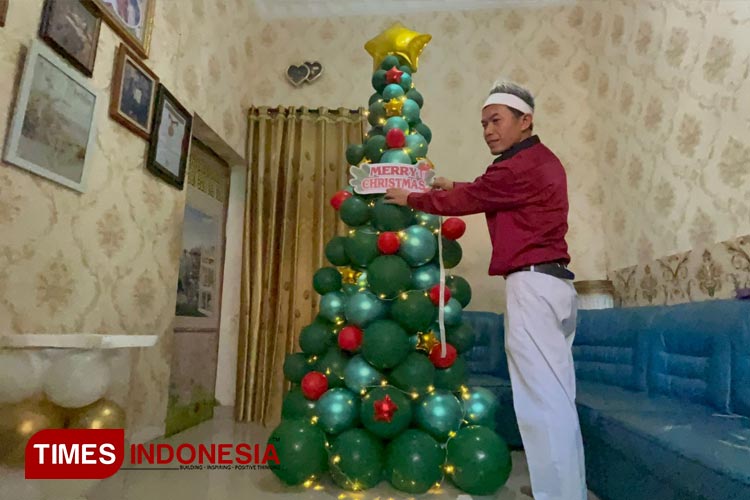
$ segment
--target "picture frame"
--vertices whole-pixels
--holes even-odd
[[[91,152],[95,146],[96,134],[96,120],[100,103],[99,93],[85,78],[51,49],[38,40],[34,40],[30,47],[22,76],[13,116],[7,139],[4,161],[80,192],[84,193],[91,160]]]
[[[6,21],[7,13],[9,6],[9,0],[0,0],[0,27],[4,27]]]
[[[154,119],[155,101],[159,85],[159,80],[156,74],[152,71],[139,59],[137,55],[124,44],[120,44],[116,52],[109,111],[110,117],[144,139],[149,139]]]
[[[153,25],[154,9],[156,0],[87,0],[98,10],[107,24],[142,58],[148,58],[151,40]]]
[[[192,115],[166,88],[163,84],[159,84],[156,100],[153,123],[151,132],[147,163],[148,170],[165,181],[179,189],[183,189],[192,133]]]
[[[101,24],[101,18],[88,4],[81,0],[45,0],[39,32],[39,36],[59,54],[80,71],[88,77],[92,76],[95,63]]]

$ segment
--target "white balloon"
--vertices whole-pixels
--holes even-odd
[[[85,351],[81,352],[65,353],[53,362],[44,377],[44,391],[50,401],[62,407],[69,408],[78,408],[86,406],[105,396],[110,384],[111,374],[109,365],[97,351]]]
[[[8,349],[0,351],[0,404],[14,404],[33,396],[41,391],[42,385],[42,365],[29,351]]]

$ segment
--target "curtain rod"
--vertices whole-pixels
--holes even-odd
[[[304,109],[307,113],[316,114],[321,114],[321,108],[316,108],[312,109],[306,108],[297,108],[294,113],[301,113]],[[289,109],[283,110],[278,107],[272,108],[267,108],[267,112],[272,114],[275,113],[288,112]],[[341,113],[340,109],[331,109],[325,108],[328,113],[334,115],[340,115]],[[349,109],[344,111],[348,111],[349,114],[355,115],[363,113],[361,109]],[[254,108],[254,112],[257,113],[261,108]]]

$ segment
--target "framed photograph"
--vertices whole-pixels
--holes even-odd
[[[192,131],[192,116],[161,83],[157,95],[148,155],[147,168],[153,173],[179,189],[183,189]]]
[[[39,36],[86,76],[92,76],[96,56],[101,23],[101,18],[80,0],[45,0]]]
[[[4,27],[5,25],[6,18],[9,5],[9,0],[0,0],[0,27]]]
[[[153,24],[154,7],[156,0],[88,0],[95,6],[112,29],[119,34],[128,45],[140,56],[144,58],[148,58]]]
[[[5,161],[78,191],[84,192],[91,155],[95,142],[95,122],[99,101],[97,93],[81,74],[77,72],[47,46],[35,39],[30,48],[22,77],[15,110],[6,145]]]
[[[139,60],[138,56],[121,43],[116,55],[109,112],[111,117],[135,133],[147,139],[149,138],[153,121],[154,105],[159,82],[157,76]]]

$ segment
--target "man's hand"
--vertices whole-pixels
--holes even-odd
[[[452,190],[454,186],[453,181],[443,177],[436,177],[433,181],[431,188],[433,189]]]
[[[386,193],[384,200],[386,203],[391,204],[403,206],[408,206],[407,202],[409,193],[410,192],[403,189],[397,188],[389,188]]]

